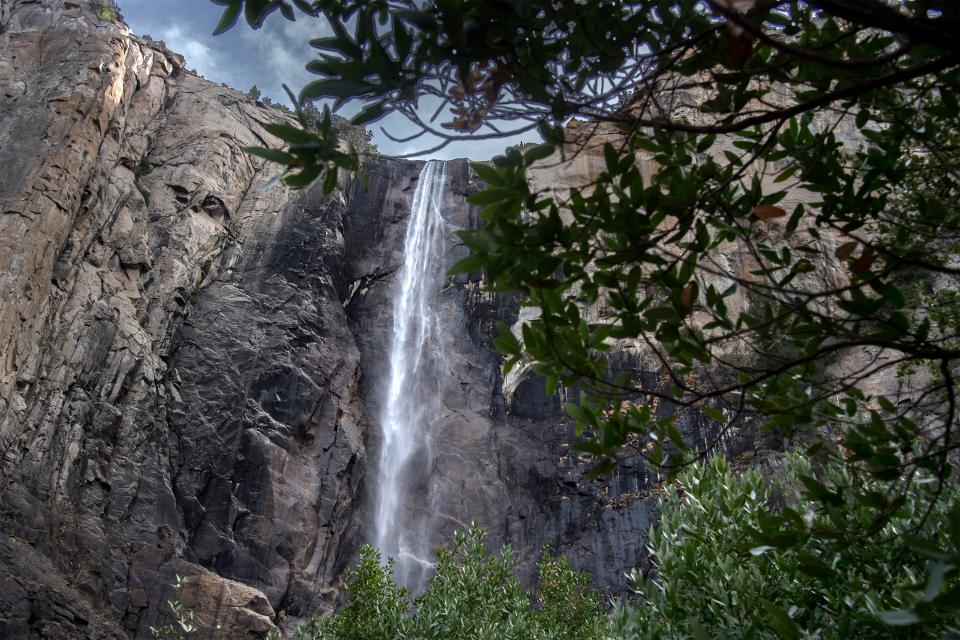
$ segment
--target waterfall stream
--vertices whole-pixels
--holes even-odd
[[[440,339],[440,318],[431,303],[439,287],[443,271],[444,225],[441,208],[446,169],[444,161],[429,161],[422,169],[412,203],[412,210],[405,238],[403,262],[395,284],[393,307],[393,327],[389,361],[390,372],[388,394],[381,419],[382,443],[377,480],[376,545],[384,556],[395,558],[394,572],[398,583],[414,591],[420,588],[432,571],[429,544],[430,494],[426,482],[431,456],[430,443],[431,427],[440,413],[444,363]]]

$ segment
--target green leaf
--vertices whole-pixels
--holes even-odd
[[[314,140],[313,136],[308,132],[288,124],[279,123],[264,124],[264,128],[273,135],[288,143],[297,144],[303,144],[311,142]]]
[[[338,177],[338,173],[335,168],[327,171],[323,183],[323,191],[326,195],[330,193],[336,188]]]
[[[473,194],[466,199],[469,203],[477,205],[488,205],[498,203],[511,198],[513,194],[509,191],[504,189],[487,189]]]
[[[878,617],[885,623],[892,626],[910,626],[919,623],[920,619],[914,612],[905,610],[892,610],[894,611],[879,612]]]
[[[830,504],[838,505],[842,504],[842,500],[836,492],[828,488],[823,484],[811,476],[800,474],[798,478],[813,497],[819,501]]]
[[[799,571],[811,577],[825,579],[835,577],[836,571],[820,558],[804,552],[797,553]]]
[[[502,186],[503,183],[499,174],[494,168],[486,164],[475,162],[471,162],[470,167],[479,178],[489,185],[494,186]]]
[[[667,433],[673,443],[681,450],[687,450],[688,446],[679,430],[673,422],[667,424]]]
[[[697,144],[696,149],[698,153],[705,153],[714,143],[716,139],[716,134],[708,134],[702,136]]]
[[[947,514],[949,529],[950,539],[955,547],[960,547],[960,502],[956,502],[952,507]]]
[[[704,414],[710,419],[714,421],[722,424],[726,422],[725,414],[720,410],[716,408],[708,406],[704,406],[703,409]]]
[[[654,153],[657,153],[661,151],[661,147],[654,141],[649,139],[638,136],[635,136],[632,141],[635,147]]]
[[[768,615],[768,621],[771,627],[785,640],[800,640],[801,636],[800,631],[796,624],[786,611],[777,605],[769,601],[764,600],[763,605]]]
[[[797,228],[802,217],[805,211],[802,204],[798,204],[794,209],[786,225],[785,230],[785,235],[792,235]]]
[[[694,640],[712,640],[711,637],[701,623],[695,619],[691,619],[689,622],[690,629]]]
[[[213,33],[215,37],[231,29],[236,23],[242,11],[242,4],[238,1],[234,4],[229,5],[225,10]]]
[[[374,86],[362,81],[343,79],[325,79],[312,82],[303,88],[299,96],[299,102],[305,103],[324,98],[335,98],[348,99],[365,95],[372,90]]]
[[[796,165],[792,165],[777,175],[774,181],[776,183],[780,183],[790,179],[796,171],[798,167]]]
[[[436,31],[440,29],[440,24],[432,14],[427,11],[408,10],[398,11],[396,15],[408,23],[424,31]]]
[[[611,143],[606,142],[603,149],[607,171],[612,175],[617,173],[618,161],[618,154]]]
[[[394,40],[397,52],[398,60],[402,63],[410,53],[412,45],[412,37],[410,33],[399,16],[395,15],[393,21],[393,30]]]
[[[268,16],[274,11],[281,7],[279,0],[245,0],[244,12],[247,23],[254,29],[260,28]]]
[[[562,126],[554,126],[545,120],[541,120],[538,124],[538,131],[547,144],[551,144],[556,146],[563,145],[565,140],[565,132]]]
[[[541,145],[538,145],[525,152],[524,157],[524,165],[529,166],[540,160],[546,159],[552,155],[554,151],[554,146],[551,144],[545,144]]]
[[[386,115],[387,111],[387,105],[385,101],[381,101],[364,107],[363,110],[351,119],[351,122],[356,125],[361,125],[376,121]]]
[[[580,424],[584,425],[588,425],[592,423],[590,416],[583,408],[574,403],[568,402],[563,405],[566,413]]]
[[[300,164],[299,160],[290,154],[279,150],[259,147],[244,147],[243,150],[247,153],[270,161],[289,166],[294,166]]]
[[[645,314],[646,318],[651,321],[657,322],[666,321],[675,322],[681,318],[674,308],[665,306],[649,309]]]
[[[287,175],[284,179],[285,184],[293,188],[304,188],[313,182],[319,175],[321,171],[321,167],[317,165],[307,167],[298,174]]]
[[[596,455],[600,455],[605,451],[605,447],[598,442],[591,440],[578,440],[570,445],[570,450]]]
[[[615,468],[616,464],[615,460],[607,459],[603,459],[588,471],[587,476],[590,479],[596,479],[611,472]]]
[[[483,268],[486,264],[487,260],[485,256],[473,254],[460,260],[451,267],[447,272],[448,275],[468,274]]]
[[[318,10],[313,7],[311,0],[292,0],[297,7],[304,13],[308,15],[314,16],[318,15]]]
[[[497,345],[502,352],[510,354],[520,354],[522,350],[521,344],[509,326],[502,322],[497,322],[497,328],[498,332]]]
[[[914,535],[904,535],[903,538],[907,545],[915,552],[931,560],[938,562],[945,562],[950,560],[951,554],[945,551],[933,540],[927,538]]]

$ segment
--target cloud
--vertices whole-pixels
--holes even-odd
[[[197,38],[185,32],[179,24],[173,24],[159,32],[159,36],[170,49],[183,55],[186,60],[187,67],[195,69],[202,75],[209,79],[230,84],[233,74],[225,68],[218,52]]]
[[[301,16],[295,22],[287,21],[278,14],[271,16],[260,30],[253,31],[242,21],[224,35],[213,37],[211,34],[224,8],[204,0],[118,0],[121,11],[133,31],[164,40],[170,49],[184,55],[189,66],[211,81],[227,84],[244,92],[255,84],[265,96],[285,104],[289,101],[281,85],[286,84],[296,93],[316,77],[305,70],[305,65],[316,57],[316,51],[309,44],[309,40],[332,35],[329,26],[322,20]],[[400,139],[416,132],[415,126],[398,114],[393,114],[370,126],[374,134],[374,142],[384,154],[415,153],[436,145],[440,139],[428,135],[409,142],[393,142],[381,132],[381,126]],[[460,157],[486,159],[504,152],[506,147],[522,140],[533,141],[535,134],[528,133],[518,137],[453,143],[429,156],[444,159]],[[435,99],[421,100],[420,114],[429,120],[438,103]],[[359,110],[360,104],[350,103],[341,111],[348,118]],[[448,120],[441,114],[437,122]]]
[[[241,37],[247,47],[246,55],[251,61],[253,67],[261,71],[262,84],[258,83],[258,87],[267,95],[274,99],[287,103],[287,97],[282,87],[285,83],[295,94],[316,77],[305,70],[305,65],[316,57],[315,52],[308,44],[311,39],[329,36],[330,31],[323,21],[301,16],[297,21],[293,22],[277,18],[270,20],[259,31],[244,30]]]

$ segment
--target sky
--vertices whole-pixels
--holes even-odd
[[[134,33],[164,41],[170,49],[185,56],[187,69],[194,69],[206,78],[246,92],[255,84],[264,95],[276,101],[290,104],[282,85],[287,84],[295,94],[316,77],[305,70],[305,64],[316,57],[308,40],[325,36],[323,22],[301,15],[296,22],[287,21],[277,13],[271,16],[260,30],[254,31],[242,20],[227,33],[214,37],[212,33],[224,8],[206,0],[116,0],[123,17]],[[403,117],[389,116],[369,126],[374,133],[374,142],[383,154],[394,155],[415,153],[434,146],[438,140],[422,138],[413,142],[398,143],[391,140],[380,130],[384,128],[397,138],[406,137],[417,131]],[[523,141],[533,142],[534,134],[527,134],[527,138],[483,140],[454,143],[440,151],[423,157],[446,159],[466,157],[476,160],[488,159],[503,152],[507,146]],[[347,117],[358,109],[347,105],[342,112]]]

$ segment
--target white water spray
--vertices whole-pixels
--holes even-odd
[[[377,484],[376,544],[384,556],[395,558],[395,577],[399,583],[414,591],[421,587],[432,570],[429,554],[429,491],[425,482],[431,459],[430,442],[431,427],[440,413],[443,368],[439,318],[431,303],[437,292],[443,265],[444,227],[441,205],[446,173],[446,163],[429,160],[420,174],[405,239],[403,264],[398,274],[393,305],[393,327],[388,394],[382,417],[382,443]]]

